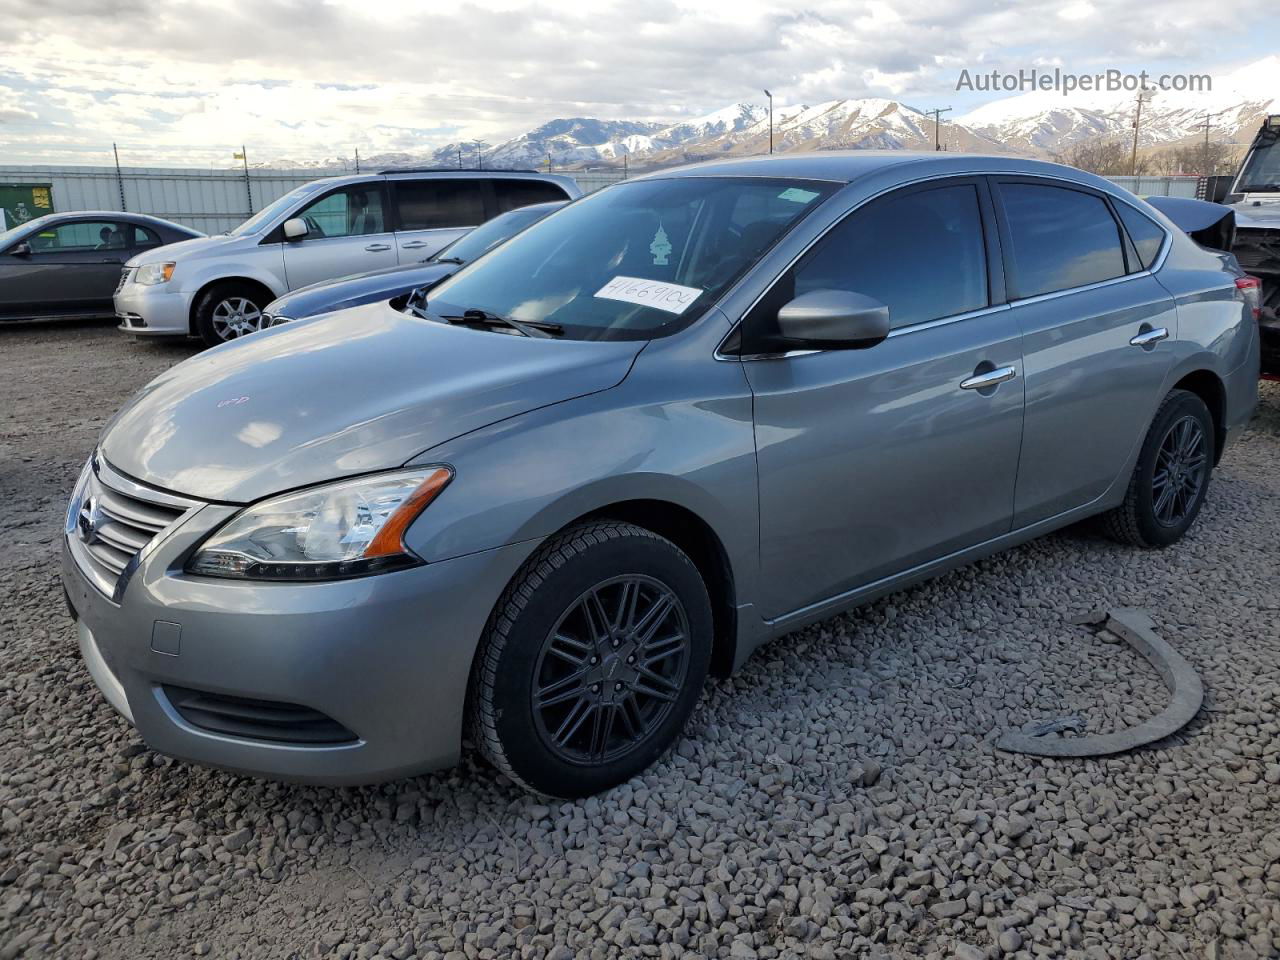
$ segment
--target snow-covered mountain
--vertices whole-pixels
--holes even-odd
[[[531,167],[545,169],[548,160],[558,169],[622,165],[624,159],[636,167],[655,167],[712,158],[766,152],[769,147],[769,110],[761,104],[738,103],[699,117],[670,122],[576,118],[555,119],[500,144],[483,146],[483,166],[495,168]],[[1066,98],[1054,92],[1037,92],[995,100],[940,126],[943,149],[970,152],[1003,152],[1045,157],[1059,154],[1084,139],[1132,136],[1134,95],[1129,93],[1079,93]],[[1213,89],[1204,93],[1155,92],[1144,107],[1140,138],[1146,148],[1178,144],[1203,136],[1205,113],[1212,114],[1212,137],[1236,143],[1249,143],[1263,114],[1280,110],[1280,56],[1272,56],[1213,78]],[[843,149],[933,149],[935,132],[931,116],[901,102],[880,97],[777,106],[773,118],[774,149],[780,152]],[[362,158],[365,169],[411,166],[477,166],[481,161],[477,144],[465,141],[418,154],[391,154]]]
[[[1136,92],[1097,92],[1076,94],[1068,98],[1052,91],[1038,91],[993,101],[957,118],[957,123],[1021,153],[1055,153],[1092,137],[1132,136]],[[1239,143],[1249,143],[1263,115],[1280,111],[1280,56],[1272,56],[1212,79],[1212,89],[1203,92],[1153,91],[1144,105],[1139,134],[1140,145],[1153,147],[1177,144],[1204,135],[1204,118],[1211,116],[1211,136]]]

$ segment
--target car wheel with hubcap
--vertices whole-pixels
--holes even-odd
[[[585,796],[621,783],[648,767],[674,741],[698,699],[709,666],[712,641],[712,616],[706,587],[695,566],[675,544],[646,529],[620,522],[602,521],[573,527],[545,543],[524,566],[496,606],[474,666],[469,697],[472,736],[486,757],[509,777],[540,793],[567,798]]]
[[[251,334],[265,328],[265,322],[262,309],[265,305],[263,294],[247,284],[232,282],[216,285],[200,296],[195,308],[196,332],[207,345],[213,346]]]
[[[1108,532],[1120,542],[1147,547],[1163,547],[1178,541],[1193,524],[1204,502],[1212,472],[1216,439],[1214,423],[1205,402],[1193,392],[1178,389],[1171,392],[1159,408],[1145,439],[1123,503],[1102,517]]]

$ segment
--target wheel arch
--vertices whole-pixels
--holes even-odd
[[[196,315],[199,304],[204,295],[217,286],[228,284],[243,284],[253,288],[264,294],[263,308],[279,296],[267,283],[258,278],[238,274],[227,276],[221,276],[207,281],[201,286],[197,290],[191,298],[188,314],[188,329],[190,334],[194,336],[198,335]]]
[[[1221,378],[1214,372],[1206,368],[1200,368],[1185,374],[1173,385],[1173,389],[1185,390],[1198,396],[1206,404],[1213,422],[1215,438],[1214,465],[1219,462],[1223,453],[1226,439],[1226,387]]]

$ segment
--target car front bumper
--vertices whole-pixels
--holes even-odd
[[[191,294],[169,288],[167,284],[145,285],[134,283],[130,278],[120,286],[113,298],[115,313],[120,322],[119,330],[136,335],[175,336],[185,336],[191,334],[190,323]]]
[[[270,778],[333,785],[374,783],[452,765],[460,754],[466,692],[472,659],[489,614],[505,586],[537,544],[531,541],[367,578],[325,583],[253,583],[186,576],[181,572],[183,560],[202,538],[236,509],[213,505],[197,508],[142,552],[123,588],[108,598],[83,570],[70,534],[63,537],[62,576],[87,668],[102,693],[156,751],[184,760]],[[289,725],[271,728],[270,734],[229,734],[174,695],[174,690],[197,691],[209,701],[252,714],[266,705],[295,708],[330,719],[351,734],[344,742],[300,742]]]

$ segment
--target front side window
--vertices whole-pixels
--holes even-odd
[[[1119,227],[1102,198],[1079,190],[1030,183],[1002,183],[999,188],[1008,222],[1012,245],[1010,260],[1014,270],[1015,293],[1017,297],[1029,297],[1111,279],[1125,275],[1125,262]]]
[[[312,203],[299,214],[309,228],[307,239],[342,237],[354,237],[385,232],[381,189],[369,186],[359,186],[333,192]]]
[[[45,253],[120,250],[128,247],[127,237],[116,222],[84,221],[83,222],[67,223],[41,230],[29,237],[28,241],[34,253]]]
[[[691,177],[623,182],[566,206],[554,216],[534,224],[430,293],[427,314],[444,318],[477,309],[522,321],[557,325],[561,336],[582,339],[648,339],[669,334],[696,320],[785,232],[834,193],[834,184],[807,181],[742,178]]]
[[[786,289],[786,299],[819,289],[836,289],[864,294],[889,306],[891,327],[897,328],[975,310],[988,305],[987,261],[978,190],[973,184],[957,184],[887,196],[857,210],[836,227],[794,271],[793,286]]]
[[[485,221],[483,181],[458,178],[442,178],[423,181],[398,181],[395,186],[397,208],[400,230],[409,230],[472,227]]]
[[[301,186],[278,198],[228,232],[232,236],[245,236],[264,228],[287,210],[292,208],[306,197],[315,193],[320,188],[314,183]]]

